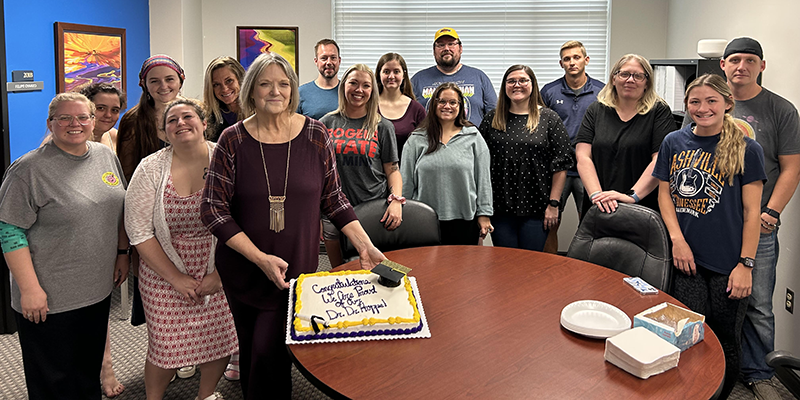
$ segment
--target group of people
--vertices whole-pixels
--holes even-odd
[[[358,251],[361,267],[370,268],[385,259],[359,224],[353,207],[370,200],[386,199],[382,221],[389,231],[402,225],[405,197],[431,205],[440,220],[442,244],[476,245],[491,232],[494,245],[541,251],[552,241],[568,197],[573,195],[580,216],[593,206],[612,213],[620,203],[638,203],[660,212],[671,235],[676,269],[673,296],[704,315],[723,345],[727,365],[722,397],[731,391],[740,371],[757,393],[769,393],[772,372],[762,360],[775,341],[771,299],[774,288],[779,219],[800,178],[800,123],[793,105],[755,83],[765,64],[760,44],[749,37],[731,40],[720,63],[728,80],[713,74],[697,78],[686,89],[687,125],[679,130],[668,105],[655,94],[652,69],[646,58],[630,53],[614,64],[605,84],[585,74],[589,58],[582,43],[570,40],[561,47],[559,62],[566,75],[540,89],[532,68],[515,64],[506,71],[498,94],[483,71],[461,64],[462,42],[453,28],[442,28],[433,38],[435,65],[410,77],[404,58],[395,52],[381,56],[374,71],[364,64],[353,64],[339,79],[340,53],[337,42],[324,38],[314,48],[319,77],[301,86],[291,65],[278,54],[261,54],[246,72],[235,59],[220,56],[207,66],[203,103],[178,96],[186,75],[176,61],[165,55],[150,56],[139,71],[141,98],[112,129],[125,105],[125,95],[106,83],[54,97],[48,110],[46,142],[11,164],[0,187],[0,243],[12,276],[12,294],[30,399],[49,398],[66,393],[82,399],[117,395],[125,388],[113,377],[108,340],[109,293],[134,270],[139,318],[148,324],[148,349],[144,372],[147,398],[161,398],[180,367],[200,368],[198,399],[222,399],[215,389],[220,378],[240,379],[245,399],[291,396],[290,360],[284,345],[288,280],[317,270],[320,237],[333,267],[343,262],[338,240],[344,233]],[[732,119],[732,115],[755,124],[755,141]]]

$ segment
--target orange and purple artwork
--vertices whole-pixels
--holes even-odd
[[[297,63],[297,49],[298,31],[297,27],[285,28],[238,27],[237,26],[238,35],[237,40],[238,58],[243,67],[247,69],[260,54],[272,52],[279,54],[286,59],[296,72],[298,72]]]
[[[94,83],[109,83],[122,90],[122,88],[121,36],[73,32],[64,32],[64,77],[65,91],[78,91],[82,88]]]

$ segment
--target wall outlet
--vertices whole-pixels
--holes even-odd
[[[785,307],[788,312],[792,314],[793,314],[794,303],[795,301],[794,293],[791,289],[787,288],[786,291]]]

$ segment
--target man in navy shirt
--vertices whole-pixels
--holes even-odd
[[[341,61],[338,43],[331,39],[322,39],[315,46],[315,56],[314,60],[319,72],[318,78],[299,87],[300,100],[298,106],[297,113],[319,120],[326,114],[338,108],[338,91],[339,81],[338,74]]]
[[[578,41],[572,40],[561,45],[559,65],[566,71],[564,76],[544,86],[541,91],[542,96],[546,106],[557,112],[565,126],[572,145],[574,154],[576,136],[581,124],[585,112],[589,105],[596,101],[597,95],[605,84],[586,75],[585,69],[590,59],[583,44]],[[573,167],[567,171],[567,176],[559,207],[562,212],[570,195],[573,195],[580,218],[584,189],[577,171],[577,162]],[[550,230],[544,252],[556,253],[558,249],[558,224]]]
[[[476,126],[480,125],[484,115],[496,107],[497,96],[489,78],[484,72],[479,69],[461,64],[462,42],[454,29],[446,27],[437,31],[434,36],[433,51],[436,65],[417,72],[411,79],[416,98],[426,109],[431,96],[437,87],[446,82],[454,82],[464,94],[464,107],[466,118]]]

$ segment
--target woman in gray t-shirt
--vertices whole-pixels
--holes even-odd
[[[99,143],[89,141],[95,124],[95,106],[84,96],[77,93],[61,93],[50,102],[48,121],[52,139],[16,160],[6,172],[0,191],[0,242],[11,273],[11,298],[18,328],[29,399],[67,398],[101,398],[101,387],[98,383],[106,338],[111,290],[122,283],[127,275],[129,262],[128,241],[122,222],[125,185],[121,167],[111,149]]]
[[[402,178],[399,170],[396,139],[393,125],[378,113],[379,97],[377,91],[377,80],[371,69],[363,64],[356,64],[346,71],[339,86],[339,108],[320,119],[333,139],[337,170],[341,179],[343,192],[354,207],[361,203],[381,198],[388,199],[389,205],[381,221],[389,231],[396,229],[402,222],[402,203],[406,202],[402,195]],[[343,263],[339,240],[339,234],[332,224],[323,221],[323,235],[331,266],[335,267]]]

